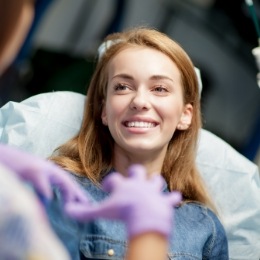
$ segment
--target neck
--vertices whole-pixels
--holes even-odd
[[[114,156],[113,165],[116,171],[121,173],[126,176],[127,176],[127,170],[131,165],[136,164],[141,164],[146,168],[148,176],[150,176],[154,174],[160,174],[162,170],[163,163],[166,151],[161,151],[158,153],[142,153],[138,154],[128,153],[119,149],[115,149],[114,154]]]

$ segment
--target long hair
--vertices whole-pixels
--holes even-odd
[[[82,125],[77,136],[58,148],[58,154],[51,159],[67,170],[83,175],[91,179],[94,183],[98,183],[107,172],[112,169],[112,162],[114,141],[107,127],[102,124],[101,115],[103,102],[106,98],[108,79],[108,74],[107,70],[109,61],[117,54],[121,51],[132,46],[140,46],[152,48],[161,52],[168,56],[176,65],[180,71],[183,90],[184,104],[191,104],[193,107],[193,115],[190,127],[184,131],[176,130],[172,138],[169,143],[162,169],[162,174],[168,185],[169,190],[177,190],[181,192],[185,201],[197,201],[213,207],[206,190],[195,163],[196,149],[199,128],[201,127],[200,105],[198,85],[198,81],[193,64],[186,52],[174,41],[166,35],[154,29],[139,27],[120,33],[115,33],[106,37],[105,42],[112,42],[111,46],[105,50],[97,65],[89,86]]]

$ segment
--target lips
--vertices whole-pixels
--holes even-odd
[[[124,122],[124,124],[126,127],[133,128],[151,128],[156,127],[157,124],[154,122],[138,121],[128,121]]]

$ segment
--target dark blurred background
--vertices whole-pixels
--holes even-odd
[[[62,90],[68,90],[86,94],[87,86],[95,65],[96,50],[106,34],[137,25],[145,25],[157,28],[181,44],[201,71],[203,87],[202,98],[202,111],[204,128],[218,135],[251,160],[259,163],[260,125],[260,89],[257,84],[256,75],[258,71],[252,53],[252,49],[259,46],[258,37],[249,9],[244,0],[115,0],[36,0],[36,16],[29,35],[15,62],[0,80],[1,99],[0,106],[9,101],[20,101],[38,93]],[[255,0],[254,5],[257,18],[260,19],[260,0]]]

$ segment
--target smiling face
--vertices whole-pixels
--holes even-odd
[[[125,156],[127,157],[146,158],[160,158],[161,162],[163,161],[168,145],[176,129],[185,130],[189,127],[192,117],[192,105],[183,103],[183,95],[181,81],[181,76],[179,70],[173,61],[163,53],[151,48],[143,47],[132,47],[123,50],[116,55],[108,64],[108,78],[107,95],[101,116],[103,124],[107,125],[115,142],[114,153],[114,158]]]

